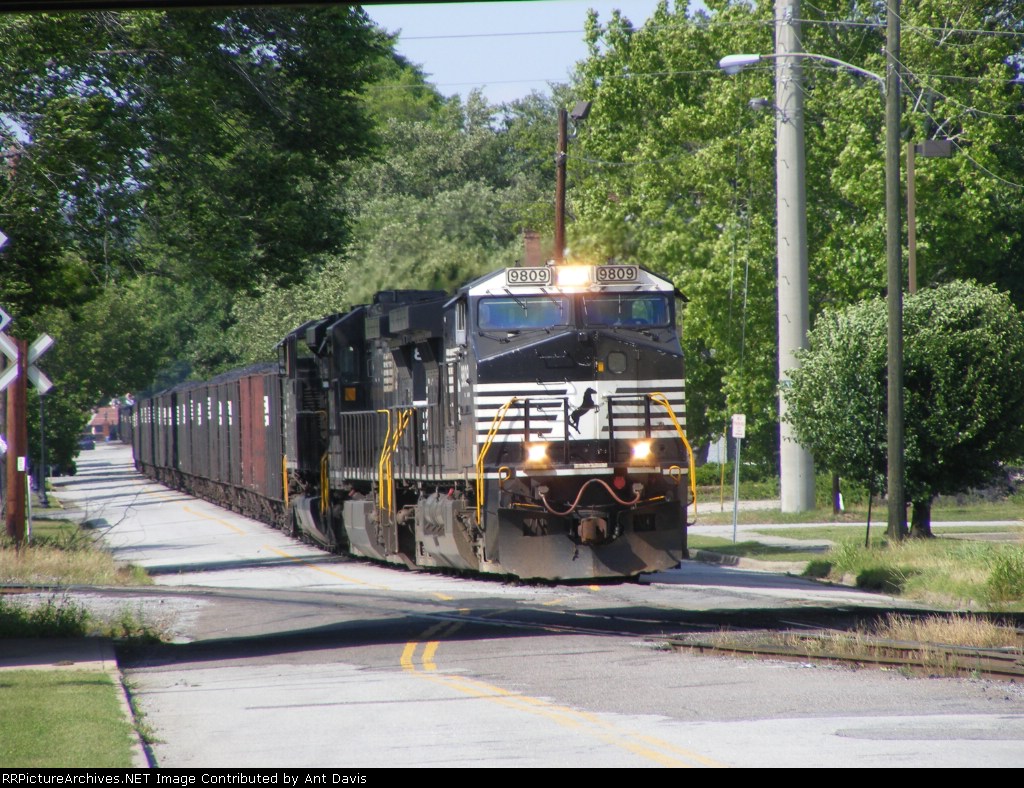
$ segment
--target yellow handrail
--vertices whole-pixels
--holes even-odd
[[[391,411],[384,409],[378,409],[377,412],[387,415],[387,428],[385,437],[382,443],[381,453],[378,462],[378,506],[381,511],[385,510],[384,470],[389,442],[391,433]]]
[[[320,509],[322,515],[326,512],[329,504],[329,469],[328,454],[326,451],[321,459],[320,490]]]
[[[499,408],[493,419],[486,439],[478,454],[476,465],[477,476],[476,483],[476,513],[478,527],[482,524],[481,514],[484,500],[484,461],[509,407],[519,399],[519,397],[513,397]]]
[[[388,414],[388,426],[378,465],[379,488],[378,495],[378,501],[379,507],[382,511],[393,512],[394,502],[392,457],[398,446],[399,441],[412,418],[413,409],[398,410],[396,423],[392,431],[391,411],[382,409],[376,412]]]
[[[411,408],[398,412],[397,422],[388,452],[386,467],[388,490],[388,504],[387,511],[394,512],[393,458],[394,454],[397,450],[399,441],[410,423],[412,418],[413,411]]]
[[[697,509],[697,500],[695,474],[694,472],[695,464],[693,452],[684,432],[666,396],[660,392],[652,392],[647,395],[652,401],[663,406],[666,410],[676,430],[683,442],[687,452],[689,467],[688,473],[693,501],[695,516]]]

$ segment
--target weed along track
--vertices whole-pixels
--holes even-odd
[[[711,640],[669,639],[672,648],[704,654],[763,657],[789,660],[838,662],[859,666],[904,670],[919,675],[964,676],[1014,681],[1024,680],[1024,651],[1019,647],[983,648],[921,642],[898,641],[880,638],[869,638],[853,633],[820,632],[816,633],[775,633],[770,643],[763,633],[730,632],[717,643]]]

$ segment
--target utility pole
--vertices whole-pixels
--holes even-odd
[[[22,544],[25,538],[27,432],[25,404],[27,397],[27,343],[23,340],[10,338],[18,351],[14,364],[17,368],[16,376],[7,389],[7,440],[8,446],[6,459],[7,485],[6,533],[18,546]]]
[[[789,384],[791,370],[801,366],[795,353],[806,346],[809,327],[808,272],[805,183],[804,119],[801,64],[799,58],[787,57],[789,53],[800,52],[799,0],[776,0],[776,121],[777,229],[778,375],[780,390]],[[797,442],[793,427],[786,420],[787,407],[784,396],[779,397],[780,441],[780,486],[781,508],[783,512],[801,512],[813,509],[815,504],[814,466],[812,455]]]
[[[7,400],[6,512],[5,525],[8,536],[20,546],[25,538],[26,494],[28,462],[27,397],[27,383],[31,381],[41,397],[54,385],[34,363],[51,347],[54,341],[49,335],[43,334],[30,344],[25,341],[8,336],[2,330],[11,322],[9,315],[0,307],[0,354],[12,364],[0,373],[0,392],[6,392]]]
[[[900,0],[887,0],[886,82],[886,153],[885,157],[886,191],[887,311],[888,315],[887,340],[888,379],[887,384],[887,462],[888,536],[900,540],[907,535],[905,492],[904,433],[902,259],[900,200],[900,82],[898,73],[900,50]]]
[[[558,111],[558,134],[556,156],[556,188],[555,213],[554,262],[559,265],[563,262],[565,243],[565,213],[566,191],[566,167],[568,136],[567,130],[568,120],[568,111],[561,107]]]

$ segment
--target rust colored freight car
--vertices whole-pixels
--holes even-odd
[[[142,397],[121,416],[129,424],[136,467],[142,473],[176,489],[186,491],[252,517],[280,526],[287,526],[280,429],[282,423],[280,380],[276,365],[261,365],[227,373],[209,382],[186,382],[151,397]]]

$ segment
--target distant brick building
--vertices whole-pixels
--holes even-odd
[[[103,406],[95,410],[89,423],[89,434],[98,440],[105,440],[109,438],[112,433],[116,434],[118,422],[118,412],[116,408],[111,406]]]

